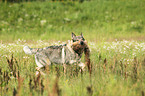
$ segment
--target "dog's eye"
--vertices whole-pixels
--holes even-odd
[[[78,40],[73,40],[73,42],[80,41]]]
[[[76,40],[71,40],[74,42],[76,42]]]
[[[82,38],[83,41],[86,41],[84,40],[86,39]]]

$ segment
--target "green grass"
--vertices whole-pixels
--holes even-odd
[[[137,1],[139,0],[130,0],[126,1],[120,0],[98,0],[90,2],[86,1],[82,3],[76,2],[33,2],[11,3],[0,3],[0,72],[0,96],[16,96],[14,95],[22,96],[53,96],[59,93],[63,96],[123,96],[144,96],[145,84],[145,42],[145,28],[144,30],[145,22],[144,14],[145,6],[145,1],[143,0]],[[88,44],[91,50],[91,54],[92,74],[90,75],[86,66],[84,73],[80,72],[78,67],[74,65],[68,66],[66,75],[64,75],[62,66],[56,66],[54,65],[49,68],[49,71],[46,76],[41,76],[37,78],[35,75],[37,65],[36,67],[34,56],[26,55],[23,51],[23,46],[29,46],[35,48],[40,48],[45,47],[51,45],[57,45],[66,43],[67,41],[71,39],[71,32],[75,32],[78,36],[82,31],[85,38],[88,42]],[[84,62],[84,57],[82,57],[82,62]],[[11,58],[13,53],[13,59]]]
[[[37,67],[35,63],[34,56],[27,55],[22,51],[23,46],[27,45],[31,47],[44,47],[50,45],[54,45],[54,43],[41,41],[37,41],[37,44],[28,43],[22,40],[18,40],[17,42],[5,44],[1,44],[0,57],[0,69],[1,69],[0,73],[1,79],[0,86],[1,95],[10,95],[14,94],[16,89],[16,94],[19,94],[21,96],[35,95],[37,96],[44,95],[42,96],[51,95],[54,93],[57,94],[54,90],[62,90],[57,92],[64,96],[86,96],[89,94],[87,90],[88,87],[91,88],[92,95],[95,96],[97,95],[100,96],[104,95],[109,96],[139,96],[144,94],[145,84],[144,68],[145,68],[145,42],[129,41],[102,42],[98,44],[93,42],[88,42],[91,50],[91,57],[92,71],[91,78],[87,68],[87,66],[83,73],[80,72],[78,67],[74,65],[68,66],[66,75],[64,75],[62,66],[56,66],[54,65],[49,68],[49,71],[46,76],[41,76],[37,81],[35,74],[36,70],[34,69]],[[8,65],[6,57],[10,60]],[[55,42],[59,44],[64,42]],[[13,65],[13,68],[10,68],[10,65]],[[12,53],[14,58],[12,60]],[[81,61],[84,61],[83,57]],[[57,78],[58,81],[56,81],[56,76]],[[106,57],[106,62],[104,61]]]
[[[144,6],[145,2],[142,0],[139,2],[136,0],[130,1],[132,0],[126,1],[111,1],[101,0],[97,0],[95,1],[87,2],[87,1],[83,3],[73,2],[35,2],[13,3],[7,3],[9,4],[1,3],[0,6],[0,23],[1,21],[0,28],[0,36],[1,40],[5,41],[10,40],[8,41],[20,39],[33,40],[41,39],[44,40],[67,40],[70,38],[70,34],[72,31],[78,33],[83,32],[87,39],[94,41],[112,41],[115,39],[123,40],[124,39],[134,39],[138,40],[139,39],[144,40],[145,32],[144,25],[145,27],[145,20],[144,16],[145,14],[144,12],[145,8]]]

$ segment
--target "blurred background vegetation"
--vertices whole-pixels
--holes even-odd
[[[70,32],[74,32],[79,35],[82,31],[86,38],[92,41],[112,41],[116,39],[121,40],[125,39],[128,40],[145,40],[145,28],[144,30],[145,22],[145,1],[143,0],[137,1],[139,0],[126,0],[128,1],[122,0],[93,0],[89,1],[83,0],[85,1],[81,3],[78,1],[68,1],[70,0],[64,1],[47,1],[47,0],[44,2],[36,0],[36,2],[32,2],[28,0],[27,2],[23,1],[14,1],[4,0],[6,1],[1,1],[0,6],[0,39],[3,41],[11,41],[19,39],[32,40],[42,39],[43,40],[66,40],[70,39]],[[14,2],[16,3],[11,3]]]

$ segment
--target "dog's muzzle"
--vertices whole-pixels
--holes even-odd
[[[84,45],[84,42],[82,41],[81,40],[80,45]]]

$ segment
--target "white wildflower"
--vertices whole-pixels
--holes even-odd
[[[72,20],[68,18],[64,18],[65,21],[70,21]]]
[[[30,15],[26,14],[25,13],[25,17],[28,17]]]
[[[106,49],[106,46],[104,44],[103,48]]]
[[[41,20],[40,22],[42,26],[46,24],[47,21],[45,20]]]
[[[19,18],[18,21],[19,22],[23,21],[23,18]]]

